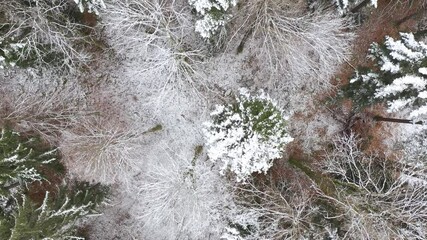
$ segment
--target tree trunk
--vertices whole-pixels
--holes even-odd
[[[380,116],[375,116],[374,115],[373,120],[377,121],[390,122],[399,123],[414,124],[423,125],[425,124],[424,121],[419,121],[415,122],[412,120],[406,119],[388,118]]]
[[[355,13],[356,13],[361,9],[367,5],[368,5],[368,3],[372,0],[365,0],[363,1],[350,10],[350,12]]]
[[[398,27],[407,21],[418,16],[419,15],[423,14],[425,12],[421,10],[419,10],[415,12],[404,17],[400,19],[395,22],[395,25]]]

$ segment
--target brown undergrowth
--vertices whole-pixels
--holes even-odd
[[[383,158],[390,158],[394,154],[390,154],[389,150],[389,146],[386,144],[386,140],[392,137],[392,133],[393,129],[397,123],[393,123],[381,122],[373,120],[373,116],[384,116],[386,113],[384,107],[385,106],[377,105],[369,109],[365,109],[361,115],[362,117],[355,121],[351,129],[354,134],[358,135],[360,139],[362,139],[360,148],[369,154],[374,154],[378,155]]]
[[[408,1],[378,0],[378,9],[373,9],[368,18],[359,28],[357,32],[357,37],[353,44],[352,57],[348,64],[343,66],[343,67],[336,77],[340,79],[339,85],[347,84],[349,79],[352,77],[355,69],[359,66],[373,67],[373,63],[367,59],[368,52],[370,45],[374,42],[383,42],[385,37],[388,36],[395,38],[399,37],[399,32],[417,32],[417,23],[423,16],[427,15],[426,10],[425,1],[421,0]]]
[[[343,65],[332,81],[338,88],[347,84],[353,75],[356,68],[360,66],[375,67],[373,62],[367,58],[369,47],[374,42],[382,42],[386,36],[399,37],[399,32],[416,32],[419,19],[426,15],[426,4],[423,0],[407,1],[396,1],[378,0],[378,7],[370,12],[368,18],[358,27],[357,36],[353,44],[352,54],[348,63]],[[335,93],[332,91],[319,96],[316,100],[322,107],[316,107],[293,117],[292,121],[314,122],[317,114],[328,115],[337,122],[330,124],[339,124],[343,130],[337,134],[348,134],[353,133],[358,135],[361,140],[361,148],[368,154],[375,154],[382,158],[393,158],[393,154],[389,152],[389,148],[386,142],[392,136],[391,132],[397,123],[378,122],[373,120],[373,116],[387,116],[384,106],[376,105],[357,113],[353,112],[351,100],[347,100],[325,108],[325,104],[328,98],[334,97]],[[295,183],[304,189],[309,189],[314,182],[325,192],[333,193],[333,183],[326,177],[321,175],[318,168],[324,158],[325,150],[312,152],[307,154],[301,146],[301,139],[295,139],[295,141],[287,146],[288,158],[277,160],[266,176],[256,175],[256,181],[262,182],[266,181],[272,184],[279,184],[280,182]],[[321,137],[326,136],[327,126],[319,128],[312,133]],[[328,148],[326,142],[324,148]]]
[[[341,71],[336,74],[336,83],[338,87],[347,84],[354,74],[356,68],[360,66],[375,68],[374,63],[367,58],[370,45],[374,42],[383,42],[386,36],[390,36],[394,38],[399,38],[399,32],[417,32],[417,22],[427,14],[425,1],[421,0],[409,1],[401,1],[379,0],[377,9],[372,10],[367,20],[361,25],[357,31],[357,37],[354,43],[351,60],[347,64],[343,65]],[[395,123],[377,122],[373,120],[373,116],[387,116],[384,106],[377,105],[366,109],[359,113],[357,118],[351,120],[350,130],[358,135],[363,141],[363,149],[370,153],[377,152],[386,155],[388,148],[383,141],[391,136],[390,131]]]
[[[254,174],[254,185],[261,191],[265,186],[277,188],[285,184],[287,189],[293,192],[297,193],[304,189],[309,190],[312,185],[311,181],[304,172],[300,171],[293,166],[287,159],[277,159],[273,165],[266,174]]]
[[[390,36],[395,38],[399,37],[399,32],[417,32],[417,22],[423,15],[427,15],[426,10],[425,2],[422,0],[409,1],[379,0],[377,9],[373,9],[368,18],[357,30],[357,37],[353,43],[352,57],[349,62],[342,67],[341,71],[336,74],[336,79],[338,79],[337,85],[341,86],[347,84],[354,73],[355,69],[359,66],[373,67],[373,62],[369,61],[367,57],[370,45],[374,42],[383,42],[386,36]]]
[[[29,197],[32,201],[38,205],[42,204],[46,194],[46,192],[49,192],[50,197],[56,198],[55,197],[56,195],[59,190],[59,188],[63,182],[64,180],[64,175],[52,169],[43,168],[41,170],[45,178],[44,180],[31,183],[28,187],[28,191],[27,193]]]

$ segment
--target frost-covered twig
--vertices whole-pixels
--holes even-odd
[[[150,239],[158,239],[181,238],[178,236],[184,236],[194,239],[205,239],[211,234],[214,236],[218,236],[221,230],[222,223],[224,216],[222,216],[222,209],[227,203],[227,199],[228,195],[223,181],[217,173],[211,169],[212,167],[210,163],[205,161],[197,148],[193,159],[185,158],[165,145],[159,148],[158,156],[162,158],[158,161],[149,163],[146,168],[141,174],[141,180],[139,185],[135,186],[135,190],[138,195],[139,205],[134,213],[143,229],[150,237]]]
[[[4,124],[8,123],[14,125],[20,131],[26,132],[31,131],[35,132],[52,143],[56,143],[58,139],[58,132],[77,123],[79,118],[93,113],[86,108],[85,103],[84,92],[77,86],[70,83],[66,84],[61,83],[61,81],[56,79],[56,75],[47,72],[40,75],[35,75],[31,77],[27,75],[16,75],[12,84],[5,79],[0,86],[0,95],[3,99],[0,103],[0,123]]]
[[[328,85],[330,76],[337,70],[337,66],[345,60],[349,51],[350,43],[354,35],[347,30],[352,26],[346,18],[341,18],[330,12],[318,10],[311,14],[303,13],[303,7],[301,2],[297,2],[276,0],[259,0],[249,3],[243,3],[242,9],[236,19],[240,23],[239,31],[253,36],[246,41],[256,41],[259,54],[268,65],[272,72],[280,71],[281,74],[280,81],[283,82],[283,75],[297,84],[301,84],[299,80],[306,79],[312,79],[310,84],[316,87]]]
[[[197,44],[197,40],[192,38],[192,30],[188,21],[188,12],[174,1],[156,0],[144,1],[146,0],[129,0],[125,1],[113,1],[107,5],[108,11],[103,15],[105,20],[105,30],[109,37],[109,41],[115,51],[124,56],[129,61],[135,62],[138,66],[138,74],[148,75],[152,74],[156,76],[155,78],[141,80],[145,88],[152,88],[154,92],[158,92],[159,99],[169,94],[171,90],[176,89],[179,91],[192,92],[200,96],[200,89],[207,88],[206,81],[200,71],[200,67],[205,58],[205,52]]]
[[[244,239],[292,239],[321,238],[325,233],[325,229],[319,228],[313,220],[320,212],[319,208],[314,205],[315,199],[310,194],[307,189],[299,189],[302,191],[294,192],[286,189],[286,183],[281,183],[276,186],[267,186],[257,187],[249,183],[241,187],[236,188],[237,195],[235,200],[236,204],[235,208],[229,215],[230,221],[232,226],[237,226],[245,235]]]
[[[142,160],[141,149],[141,143],[142,133],[122,126],[118,123],[112,123],[101,119],[97,117],[94,117],[81,120],[73,129],[61,131],[61,145],[59,146],[63,156],[65,164],[69,169],[70,173],[78,178],[83,180],[100,182],[104,184],[110,184],[118,182],[122,182],[126,184],[131,177],[131,172],[138,172],[137,162]]]
[[[74,21],[66,13],[70,7],[66,1],[61,0],[52,2],[43,0],[39,1],[28,1],[29,6],[25,3],[21,1],[11,1],[7,0],[2,2],[0,9],[4,14],[6,21],[2,25],[2,35],[0,39],[0,45],[5,51],[4,62],[11,66],[16,65],[24,66],[41,64],[48,65],[57,65],[60,67],[65,67],[69,70],[76,70],[76,67],[84,63],[89,59],[89,55],[75,46],[78,42],[82,43],[85,40],[81,30],[84,26]]]
[[[375,156],[364,153],[359,148],[357,138],[353,135],[338,138],[331,153],[327,153],[327,158],[324,166],[325,172],[335,179],[336,187],[334,194],[328,195],[319,191],[323,197],[338,207],[340,213],[327,217],[344,219],[343,238],[352,238],[357,237],[383,239],[397,238],[410,239],[425,238],[426,234],[424,230],[427,225],[427,184],[420,184],[407,176],[411,174],[411,169],[390,160],[381,159]]]

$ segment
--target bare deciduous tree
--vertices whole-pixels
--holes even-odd
[[[174,88],[186,91],[190,89],[199,94],[199,87],[207,87],[198,67],[202,64],[206,54],[203,50],[203,46],[197,39],[190,23],[189,18],[190,14],[188,6],[179,1],[153,0],[129,0],[125,1],[114,1],[108,4],[106,12],[103,14],[105,27],[106,31],[109,36],[109,41],[115,51],[122,55],[126,59],[136,61],[139,67],[138,72],[146,74],[153,74],[160,77],[151,80],[147,83],[155,91],[159,91],[160,96],[167,95],[169,88]]]
[[[115,122],[109,122],[96,117],[82,119],[74,128],[61,131],[61,142],[59,146],[63,156],[65,165],[68,167],[70,173],[82,180],[100,182],[104,184],[111,184],[120,181],[126,183],[132,176],[131,172],[137,172],[138,168],[136,162],[142,160],[140,149],[142,134],[141,132],[130,129]]]
[[[75,44],[83,43],[85,38],[81,31],[84,26],[73,19],[72,15],[73,7],[68,1],[64,0],[47,1],[43,0],[39,1],[13,1],[5,0],[1,2],[0,11],[4,14],[5,22],[1,23],[2,29],[2,35],[0,39],[3,44],[19,44],[19,49],[16,49],[14,62],[25,66],[34,64],[57,65],[61,67],[65,67],[69,70],[76,70],[76,67],[86,62],[89,58],[89,54]]]
[[[52,143],[57,143],[60,130],[70,127],[78,122],[79,117],[94,114],[86,108],[85,95],[81,88],[77,85],[69,82],[67,84],[65,78],[60,79],[57,75],[48,71],[40,74],[36,73],[31,74],[23,73],[18,70],[10,73],[13,78],[7,77],[0,79],[0,95],[2,99],[0,103],[0,124],[4,125],[7,123],[15,126],[18,131],[25,132],[32,131],[36,133],[46,140]]]
[[[204,160],[205,154],[202,154],[202,146],[196,147],[193,159],[189,159],[182,156],[165,145],[161,145],[157,154],[164,158],[158,161],[149,163],[144,171],[140,174],[141,179],[133,192],[137,192],[140,203],[134,214],[139,221],[144,232],[151,239],[169,239],[173,238],[180,239],[205,239],[210,236],[218,236],[222,229],[222,221],[226,218],[220,214],[222,209],[227,203],[228,196],[224,182],[216,171],[211,170],[212,166],[209,162]]]
[[[320,194],[339,209],[338,215],[327,217],[340,219],[343,223],[341,233],[343,239],[363,238],[386,239],[422,239],[426,237],[425,228],[427,224],[427,184],[411,174],[411,170],[398,162],[382,159],[374,155],[365,153],[360,150],[359,143],[356,136],[352,135],[339,138],[335,143],[334,149],[328,156],[324,168],[327,173],[336,180],[336,192],[332,195]]]
[[[350,26],[348,19],[336,17],[336,14],[326,11],[318,10],[312,13],[304,13],[305,3],[301,1],[259,0],[255,0],[242,3],[242,8],[236,12],[237,16],[235,21],[238,27],[237,31],[243,33],[243,39],[238,48],[238,51],[243,49],[245,42],[255,41],[258,47],[259,54],[268,63],[269,69],[279,71],[290,79],[299,83],[304,79],[317,80],[319,84],[311,83],[317,87],[329,83],[329,79],[336,70],[338,65],[346,60],[350,42],[354,35],[347,31]],[[283,82],[283,76],[279,79]],[[235,37],[239,36],[235,33]]]

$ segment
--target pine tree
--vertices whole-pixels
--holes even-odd
[[[287,133],[287,117],[284,116],[277,106],[266,94],[262,93],[257,96],[251,96],[246,89],[242,89],[240,95],[235,103],[226,105],[219,105],[211,115],[213,121],[205,123],[205,135],[209,149],[208,150],[208,155],[211,160],[215,162],[221,160],[223,163],[222,174],[225,170],[229,170],[235,174],[238,181],[243,181],[255,172],[265,172],[273,165],[273,160],[282,157],[283,146],[294,139]]]
[[[34,137],[26,140],[20,137],[19,133],[6,129],[2,129],[0,137],[0,197],[8,198],[10,195],[13,188],[20,185],[42,180],[43,178],[40,168],[44,167],[53,168],[58,171],[62,172],[64,169],[57,159],[56,154],[56,149],[53,149],[45,151],[41,151],[33,147],[37,141]]]
[[[410,109],[409,118],[414,119],[427,113],[427,46],[424,42],[417,41],[412,33],[401,33],[401,40],[396,40],[388,36],[383,44],[373,43],[370,49],[370,58],[375,62],[376,67],[372,69],[368,68],[359,68],[354,78],[350,80],[350,84],[345,87],[341,93],[345,97],[351,98],[357,107],[362,108],[376,103],[385,102],[388,106],[388,112],[396,112],[405,109]]]
[[[15,198],[16,207],[10,215],[4,214],[0,216],[0,234],[3,239],[13,240],[28,239],[40,240],[43,239],[85,239],[76,236],[76,229],[75,222],[85,216],[92,214],[97,214],[96,209],[103,200],[107,191],[106,188],[99,185],[90,185],[87,183],[78,183],[71,189],[67,189],[64,185],[57,194],[51,194],[46,192],[42,205],[38,206],[27,196],[22,194],[19,198]]]

